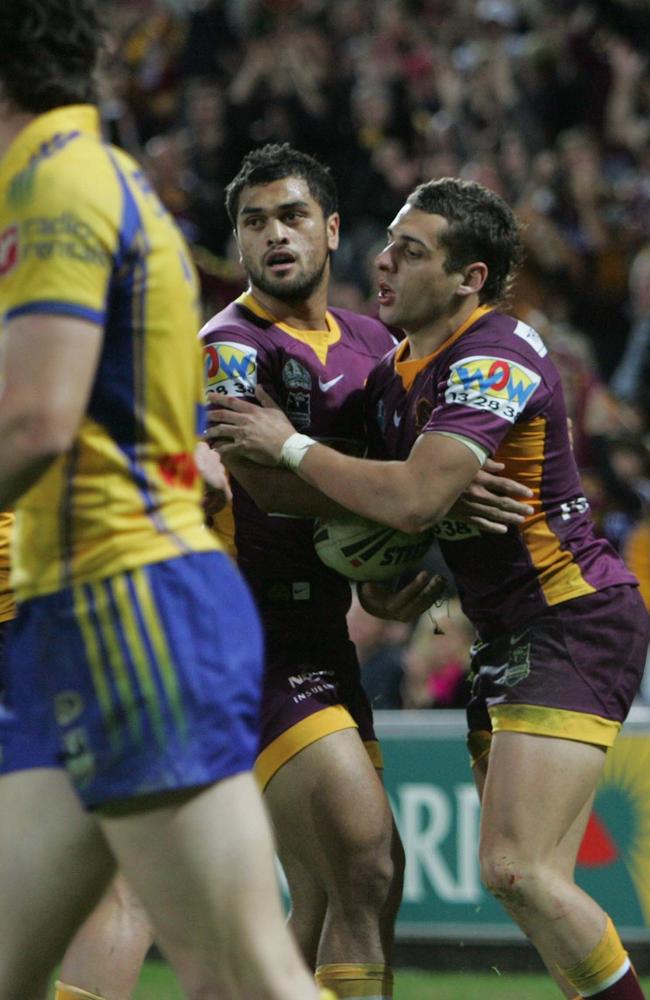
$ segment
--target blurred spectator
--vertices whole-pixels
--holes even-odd
[[[646,505],[643,516],[630,531],[627,536],[624,552],[625,560],[629,568],[638,578],[640,585],[640,592],[649,611],[650,609],[650,506]]]
[[[360,663],[363,686],[374,709],[419,708],[457,708],[465,705],[469,696],[468,672],[470,647],[474,637],[473,627],[461,612],[458,598],[452,598],[445,610],[423,615],[413,629],[402,623],[383,621],[365,613],[355,596],[348,617],[349,636],[355,644]]]
[[[629,279],[629,310],[632,323],[620,362],[611,380],[611,385],[614,392],[621,400],[639,407],[647,425],[650,418],[650,389],[647,376],[650,372],[650,241],[641,248],[631,264]]]
[[[350,638],[355,645],[361,669],[362,683],[373,709],[397,709],[402,707],[402,677],[403,673],[401,652],[410,632],[410,626],[403,623],[386,621],[368,614],[361,606],[355,594],[347,618]]]
[[[469,697],[470,690],[468,676],[470,649],[474,636],[473,627],[462,613],[458,599],[454,598],[449,603],[449,608],[444,615],[435,614],[436,626],[428,614],[422,616],[404,650],[402,657],[403,668],[402,697],[404,708],[463,708]]]

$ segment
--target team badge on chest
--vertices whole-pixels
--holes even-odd
[[[299,362],[291,357],[285,364],[282,371],[282,379],[288,391],[285,404],[286,415],[295,427],[302,428],[307,427],[311,422],[311,403],[312,377],[309,371]]]

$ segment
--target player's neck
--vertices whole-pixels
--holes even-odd
[[[0,102],[0,159],[2,159],[18,134],[32,121],[35,116],[33,114],[12,109],[6,102]]]
[[[327,310],[327,285],[318,288],[307,298],[303,300],[281,300],[264,292],[252,284],[249,290],[254,299],[279,322],[299,330],[325,330],[327,326],[326,314]]]
[[[408,357],[413,360],[425,358],[437,351],[459,328],[465,324],[479,304],[478,295],[472,295],[462,301],[461,306],[436,318],[429,323],[414,330],[405,330],[409,344]]]

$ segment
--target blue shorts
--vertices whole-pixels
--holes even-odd
[[[211,783],[252,768],[257,753],[263,662],[262,632],[247,586],[227,555],[208,551],[149,565],[97,582],[83,584],[21,604],[6,648],[7,700],[14,720],[11,729],[4,727],[0,773],[43,766],[65,767],[87,807]]]

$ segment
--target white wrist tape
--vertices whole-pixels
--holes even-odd
[[[297,470],[309,448],[317,442],[308,436],[298,433],[293,433],[283,443],[280,455],[280,465],[295,471]]]

